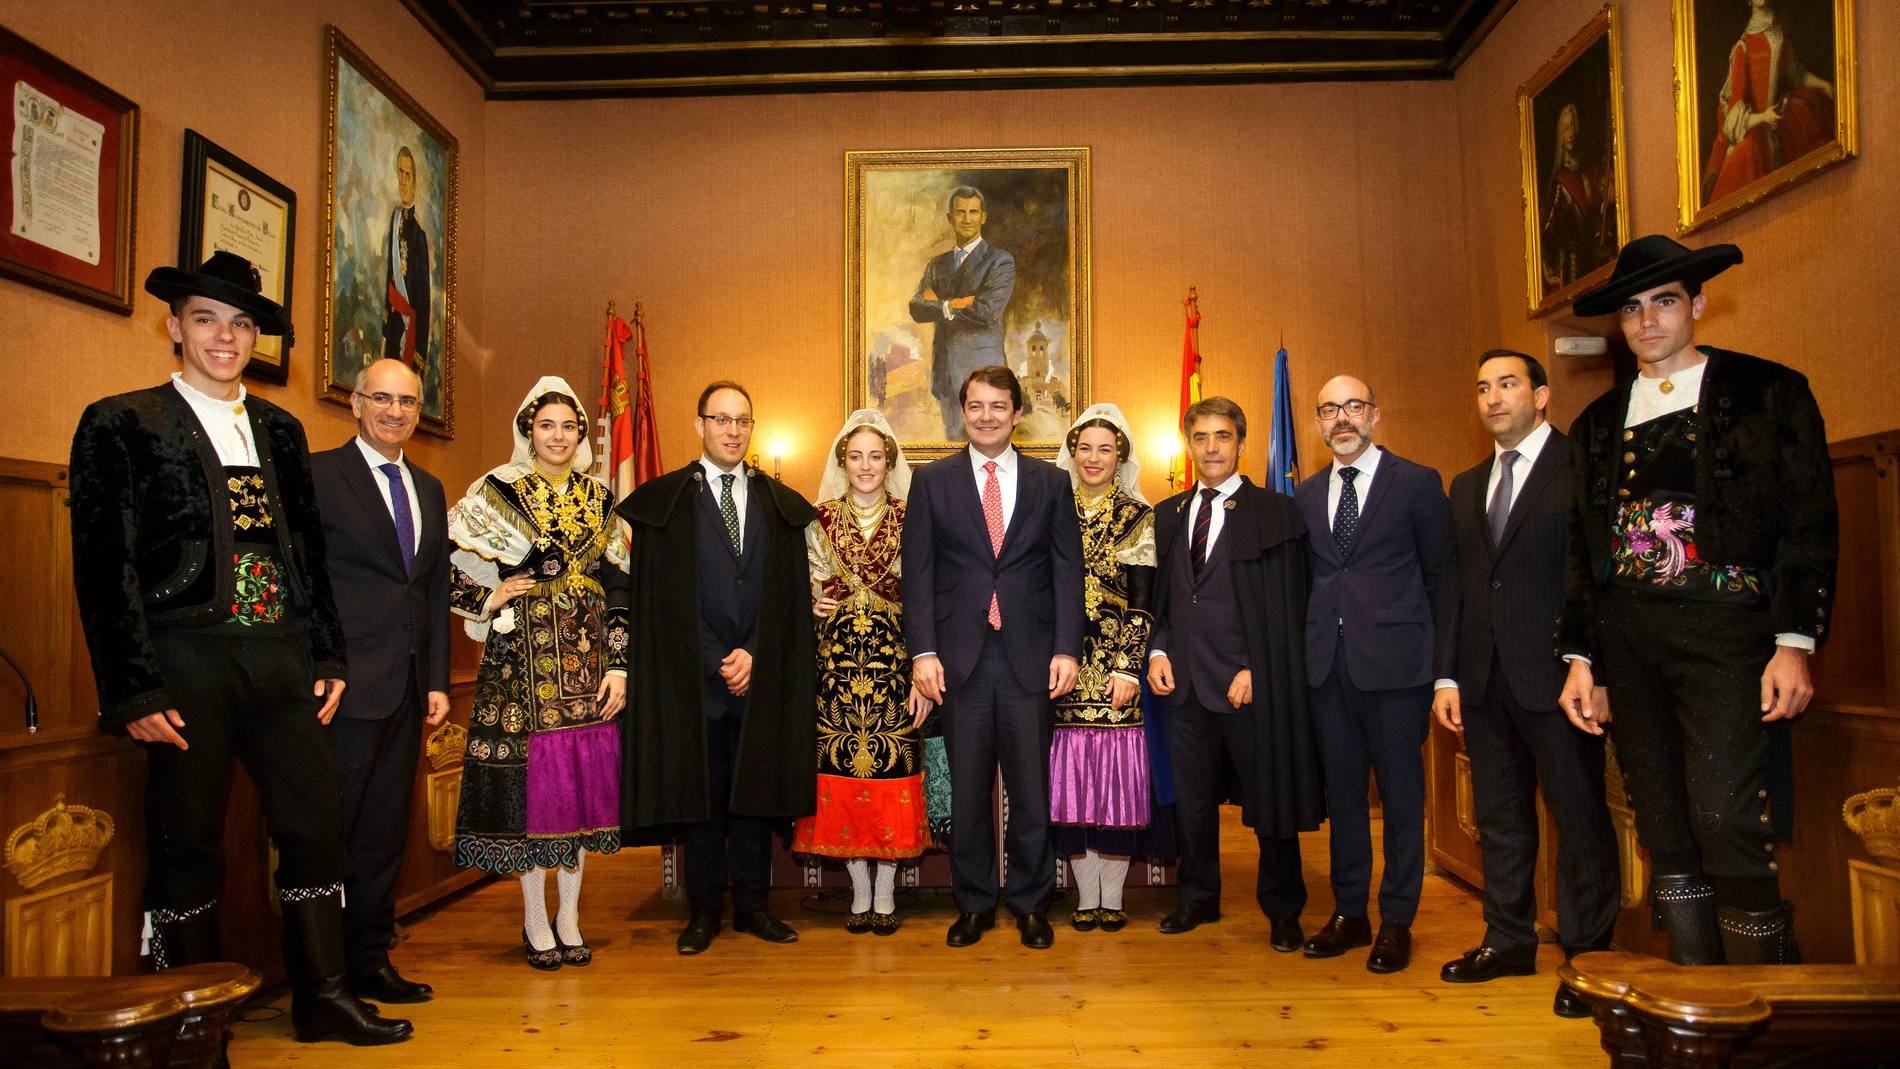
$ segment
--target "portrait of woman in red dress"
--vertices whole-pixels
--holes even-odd
[[[1703,203],[1712,203],[1833,142],[1836,128],[1834,84],[1804,64],[1786,21],[1769,0],[1748,0],[1751,8],[1746,25],[1728,52],[1725,79],[1715,97],[1711,126],[1715,138],[1702,177]],[[1831,55],[1827,64],[1820,69],[1832,75]]]

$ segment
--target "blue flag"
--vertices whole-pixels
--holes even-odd
[[[1274,396],[1265,486],[1291,496],[1300,478],[1295,433],[1287,350],[1282,346],[1275,355]]]

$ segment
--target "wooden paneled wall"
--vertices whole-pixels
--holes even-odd
[[[1900,774],[1900,431],[1845,440],[1831,446],[1841,525],[1841,554],[1832,632],[1824,649],[1811,660],[1817,699],[1795,729],[1795,841],[1777,853],[1783,893],[1795,905],[1797,934],[1808,962],[1849,964],[1855,960],[1847,861],[1869,857],[1841,817],[1846,797],[1873,788],[1894,786]],[[1427,751],[1430,861],[1481,888],[1481,845],[1469,827],[1469,774],[1459,737],[1435,725]],[[1647,855],[1635,842],[1633,824],[1618,776],[1613,775],[1609,794],[1624,860],[1624,907],[1616,928],[1617,945],[1637,952],[1665,954],[1667,940],[1651,929],[1646,901]],[[1541,924],[1554,929],[1554,832],[1539,797],[1541,844],[1537,885]]]
[[[0,458],[0,545],[8,546],[9,566],[0,572],[0,646],[30,681],[39,709],[39,731],[25,729],[25,690],[19,675],[0,667],[0,842],[57,805],[96,810],[109,816],[114,831],[91,865],[42,880],[32,871],[0,871],[0,894],[7,922],[0,934],[0,955],[9,975],[91,974],[107,962],[115,975],[139,972],[145,861],[143,807],[145,759],[137,743],[96,731],[97,698],[72,590],[67,475],[64,465]],[[271,851],[254,787],[241,766],[234,766],[225,836],[226,880],[220,896],[225,955],[274,978],[280,975],[280,927],[270,883]],[[399,913],[415,910],[477,879],[480,873],[457,869],[429,838],[431,764],[425,755],[418,770],[408,851],[397,891]],[[473,692],[476,644],[459,638],[454,646],[451,723],[465,728]],[[453,791],[437,804],[453,804]]]

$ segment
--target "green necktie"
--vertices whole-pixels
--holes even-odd
[[[734,474],[726,473],[721,476],[722,482],[720,509],[725,522],[727,533],[735,555],[741,554],[740,526],[733,494]]]

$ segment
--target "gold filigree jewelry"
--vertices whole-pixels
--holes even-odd
[[[1671,379],[1665,378],[1659,385],[1660,392],[1666,395],[1673,392],[1675,387]]]

